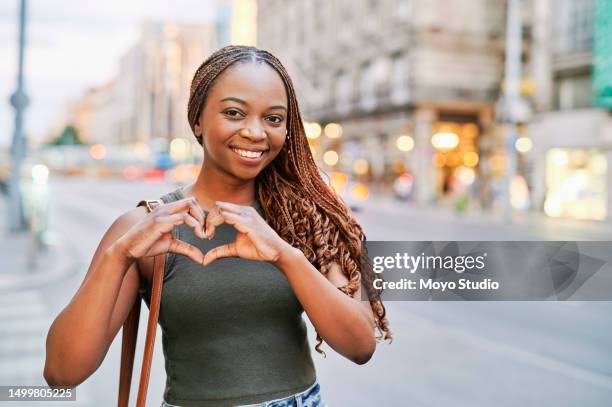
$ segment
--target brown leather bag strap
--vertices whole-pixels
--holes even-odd
[[[126,320],[123,325],[121,356],[120,381],[119,385],[118,404],[119,407],[128,407],[129,397],[133,368],[134,357],[136,345],[140,315],[141,299],[137,298]]]
[[[161,254],[154,257],[153,275],[149,313],[145,343],[145,348],[142,365],[137,400],[137,407],[145,407],[152,357],[157,326],[165,266],[166,254]],[[121,361],[118,400],[118,407],[128,407],[136,346],[141,304],[141,298],[138,296],[123,326],[122,338]],[[148,212],[152,211],[155,207],[164,202],[153,200],[144,200],[139,202],[137,206],[145,206]]]
[[[137,401],[137,407],[145,407],[154,345],[157,328],[163,283],[165,260],[165,254],[155,256],[154,261],[154,268],[152,286],[152,290],[147,328],[145,346],[139,385]]]

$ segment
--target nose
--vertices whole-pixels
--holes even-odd
[[[239,135],[243,137],[247,138],[252,141],[258,141],[263,140],[268,136],[262,126],[257,123],[252,123],[239,131]]]

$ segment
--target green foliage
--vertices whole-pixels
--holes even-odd
[[[80,139],[78,132],[75,127],[71,125],[67,125],[59,136],[48,144],[51,145],[58,146],[67,145],[82,145],[84,144]]]

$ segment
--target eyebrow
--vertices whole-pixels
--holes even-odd
[[[247,106],[248,104],[247,102],[241,99],[234,97],[227,97],[223,99],[222,98],[221,102],[229,101],[233,101],[242,105]],[[287,111],[288,110],[285,106],[281,105],[273,105],[275,106],[270,106],[269,109],[279,109]]]

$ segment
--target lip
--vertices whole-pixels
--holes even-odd
[[[251,165],[256,165],[263,161],[266,154],[268,150],[264,149],[256,149],[258,150],[252,149],[242,148],[235,146],[231,146],[230,149],[238,161],[244,164]],[[252,158],[248,157],[244,157],[237,153],[233,149],[235,148],[250,151],[258,152],[262,151],[263,152],[260,157]]]

